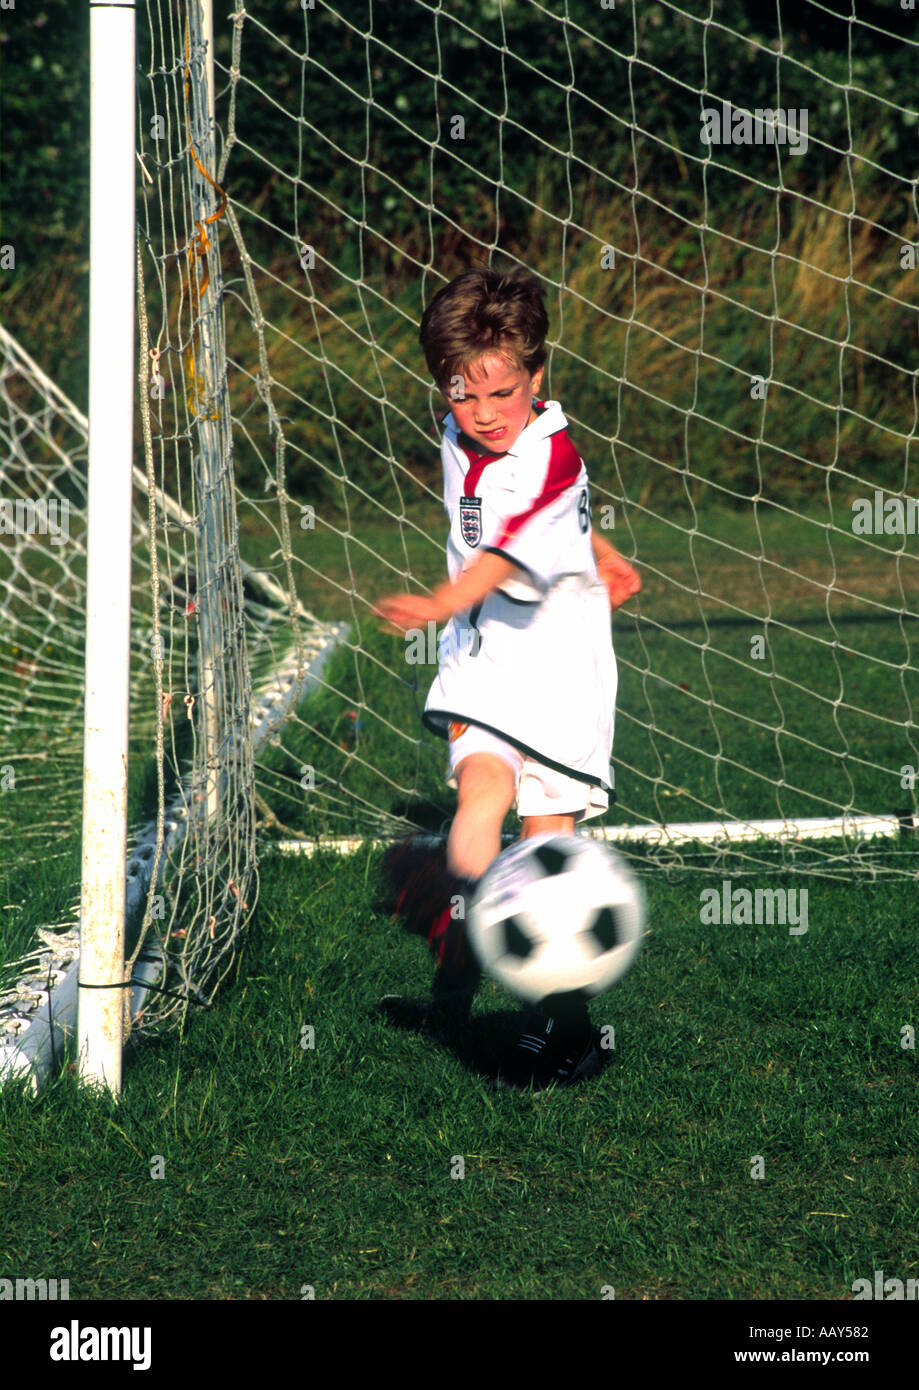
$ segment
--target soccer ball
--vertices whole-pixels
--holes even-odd
[[[518,842],[500,854],[481,878],[467,916],[467,938],[483,970],[518,997],[533,1004],[545,1004],[559,997],[588,999],[606,992],[631,964],[637,951],[645,917],[644,898],[640,884],[623,858],[598,842],[584,837],[547,832]]]

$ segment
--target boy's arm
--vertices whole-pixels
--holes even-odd
[[[641,589],[641,580],[638,574],[607,540],[593,530],[591,534],[592,547],[599,578],[607,587],[611,609],[615,610]]]
[[[485,552],[463,573],[455,583],[448,581],[440,585],[431,597],[411,594],[393,595],[380,600],[372,611],[402,633],[430,621],[443,622],[457,613],[473,607],[520,569],[517,565],[494,552]],[[599,577],[608,590],[611,609],[617,609],[642,588],[641,579],[637,573],[602,536],[593,530],[591,540]]]
[[[373,610],[375,614],[403,632],[429,621],[442,622],[480,602],[515,572],[519,572],[519,567],[499,554],[485,551],[455,582],[447,581],[439,586],[431,597],[409,594],[394,595],[380,600]]]

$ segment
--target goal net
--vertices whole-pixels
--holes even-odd
[[[432,588],[442,577],[446,522],[439,501],[438,429],[446,408],[427,380],[416,339],[421,310],[433,293],[468,264],[524,265],[541,277],[552,318],[546,396],[560,398],[592,481],[593,522],[642,572],[643,593],[613,619],[620,683],[613,765],[617,800],[606,821],[640,859],[677,871],[696,866],[720,873],[727,852],[736,871],[802,866],[812,873],[915,873],[917,658],[916,105],[908,79],[918,48],[911,25],[891,12],[889,29],[813,4],[755,22],[742,5],[614,6],[579,0],[556,6],[483,0],[400,4],[238,7],[214,38],[220,187],[227,192],[225,296],[239,487],[290,511],[290,550],[278,530],[277,564],[290,565],[298,593],[321,615],[349,622],[351,636],[317,716],[293,719],[270,774],[273,803],[298,833],[339,838],[384,833],[393,819],[439,828],[450,815],[442,748],[419,721],[437,645],[381,636],[370,606],[385,591]]]

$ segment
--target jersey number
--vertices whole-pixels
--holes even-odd
[[[590,523],[590,511],[588,491],[585,487],[579,495],[578,504],[578,517],[580,529],[582,533],[586,533],[589,529]]]

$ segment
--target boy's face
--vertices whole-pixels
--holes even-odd
[[[522,432],[535,416],[531,405],[532,397],[538,394],[543,376],[542,367],[531,376],[524,368],[518,368],[499,354],[489,354],[467,369],[472,375],[454,378],[445,394],[457,424],[463,432],[492,452],[502,453],[513,447]]]

